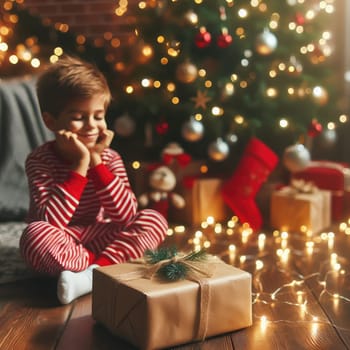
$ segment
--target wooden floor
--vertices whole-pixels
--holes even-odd
[[[254,234],[245,239],[239,232],[229,236],[225,233],[215,234],[207,231],[206,236],[211,245],[209,251],[221,257],[227,262],[251,272],[253,276],[253,326],[248,328],[209,339],[200,344],[189,344],[181,345],[176,349],[225,349],[248,350],[289,349],[293,350],[304,349],[331,350],[350,349],[350,236],[342,232],[335,232],[334,246],[326,235],[309,238],[301,234],[289,234],[288,238],[267,233],[263,246],[258,244],[258,235]],[[91,318],[91,296],[87,295],[69,305],[60,306],[56,298],[56,280],[34,279],[0,286],[0,350],[14,350],[28,349],[32,350],[49,349],[69,350],[110,349],[133,350],[132,346],[113,336]],[[168,238],[165,244],[191,247],[192,243],[188,233],[182,233]],[[227,255],[229,244],[236,245],[235,257]]]

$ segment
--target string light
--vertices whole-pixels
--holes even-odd
[[[248,225],[240,223],[236,217],[232,217],[225,223],[216,223],[214,216],[202,222],[200,230],[195,231],[194,236],[187,241],[198,250],[205,245],[213,249],[216,255],[230,264],[251,272],[253,276],[253,292],[254,318],[260,321],[261,332],[265,332],[269,325],[282,322],[309,323],[311,335],[315,336],[319,330],[320,324],[329,324],[329,320],[312,313],[313,307],[309,306],[309,290],[312,286],[313,293],[320,300],[326,296],[333,300],[333,305],[335,309],[339,307],[340,302],[350,303],[350,299],[347,295],[343,294],[339,284],[345,285],[350,277],[350,273],[345,270],[350,267],[350,260],[340,256],[332,250],[329,254],[329,259],[324,261],[318,270],[304,276],[297,271],[293,271],[288,259],[292,257],[300,261],[308,261],[311,265],[315,255],[323,245],[328,246],[330,240],[336,241],[337,237],[346,236],[346,231],[349,227],[350,221],[339,223],[339,232],[322,232],[316,235],[310,231],[294,233],[292,239],[289,232],[275,230],[269,234],[263,233],[253,234]],[[264,311],[264,307],[270,307],[280,304],[299,309],[299,319],[268,319]],[[265,290],[264,282],[264,274],[276,269],[290,279],[294,275],[290,281],[282,284],[272,291]],[[332,324],[335,328],[344,329],[341,325]],[[256,251],[253,255],[247,254],[249,250]],[[184,227],[185,233],[189,234],[189,229]],[[302,241],[305,249],[300,249]],[[275,255],[277,260],[271,259]],[[226,231],[230,229],[230,235]],[[220,239],[216,238],[219,233]]]

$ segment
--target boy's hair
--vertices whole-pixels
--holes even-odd
[[[69,102],[75,99],[89,98],[97,94],[105,96],[105,108],[107,108],[111,100],[111,93],[106,78],[98,68],[93,64],[71,56],[66,55],[59,59],[56,63],[49,65],[47,69],[42,73],[37,82],[37,93],[41,112],[47,112],[56,117],[59,115]]]

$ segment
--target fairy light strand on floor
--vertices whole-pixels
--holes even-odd
[[[320,302],[326,297],[333,302],[334,311],[342,307],[341,303],[350,303],[350,296],[346,294],[346,284],[350,285],[350,262],[348,258],[338,255],[334,249],[337,239],[350,239],[350,221],[340,223],[337,232],[331,231],[314,234],[303,227],[300,233],[290,233],[286,231],[278,231],[254,233],[248,224],[240,224],[237,217],[233,217],[226,223],[217,223],[213,217],[209,217],[199,227],[193,230],[181,225],[169,228],[168,236],[182,236],[187,242],[188,249],[197,250],[204,248],[221,258],[229,264],[252,273],[252,282],[254,313],[254,320],[260,322],[261,330],[266,330],[269,324],[285,322],[286,323],[311,324],[313,333],[317,332],[318,325],[330,323],[328,318],[313,314],[311,303],[315,303],[315,299],[307,297],[312,292]],[[283,305],[295,309],[293,316],[298,318],[269,319],[264,309]],[[264,275],[270,273],[273,269],[285,279],[289,280],[272,290],[267,290],[263,283]],[[320,266],[314,266],[317,254],[325,255]],[[350,328],[336,323],[331,323],[334,328],[350,331]],[[304,275],[298,272],[304,268],[309,269],[308,274]]]

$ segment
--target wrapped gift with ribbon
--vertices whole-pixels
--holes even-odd
[[[332,220],[337,221],[342,219],[350,214],[350,169],[348,164],[338,163],[340,162],[325,161],[319,160],[321,161],[313,161],[303,170],[292,174],[293,179],[302,179],[306,181],[313,182],[319,189],[331,191],[331,216]]]
[[[321,190],[312,183],[301,179],[292,179],[290,185],[282,188],[273,192],[271,199],[271,208],[270,212],[271,218],[271,226],[278,229],[282,230],[300,232],[302,227],[315,232],[319,232],[329,227],[331,223],[331,191]]]
[[[143,260],[94,269],[92,301],[92,314],[94,318],[108,329],[115,335],[129,342],[138,348],[146,350],[164,348],[194,341],[201,341],[208,337],[214,336],[250,326],[252,322],[251,275],[247,272],[243,271],[225,263],[221,260],[202,251],[186,254],[179,254],[174,250],[164,249],[148,252]]]
[[[224,181],[222,178],[216,177],[197,176],[192,178],[186,178],[180,191],[181,195],[185,198],[186,206],[184,209],[177,210],[173,210],[169,219],[173,222],[177,222],[192,225],[199,225],[210,216],[214,218],[216,222],[225,222],[232,216],[232,212],[224,201],[222,194],[222,188]]]

